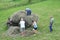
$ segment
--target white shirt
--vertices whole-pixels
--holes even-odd
[[[20,23],[19,23],[21,28],[25,28],[25,21],[20,21]]]

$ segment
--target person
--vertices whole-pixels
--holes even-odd
[[[50,24],[49,29],[50,27],[50,31],[51,33],[53,31],[52,27],[54,19],[51,15],[50,20]]]
[[[25,21],[23,19],[22,17],[19,23],[20,25],[20,31],[22,35],[24,35],[25,27]]]
[[[29,8],[27,8],[25,9],[27,16],[30,15],[31,15],[31,9]]]
[[[37,32],[37,25],[36,21],[33,21],[33,30],[36,34]]]
[[[9,18],[8,17],[7,25],[8,29],[11,25],[12,27],[12,20]]]

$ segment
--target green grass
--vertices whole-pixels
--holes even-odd
[[[34,4],[31,5],[30,3],[30,5],[18,7],[12,8],[5,10],[1,10],[0,13],[0,40],[60,40],[60,1],[44,1],[46,2],[42,2]],[[15,12],[19,10],[23,10],[27,7],[30,7],[31,8],[33,13],[37,14],[39,16],[38,27],[38,31],[42,34],[38,34],[34,36],[34,35],[27,37],[19,37],[21,36],[17,37],[11,37],[7,36],[9,37],[3,35],[3,34],[6,30],[6,24],[5,24],[7,20],[7,18]],[[49,22],[50,16],[53,16],[55,18],[53,28],[53,32],[50,33],[49,30]]]
[[[23,6],[21,5],[26,5],[30,4],[29,1],[30,0],[0,0],[0,10],[3,9],[7,9],[12,7]],[[40,2],[42,0],[31,0],[31,4],[32,3]]]
[[[28,3],[28,0],[24,1],[26,0],[18,0],[20,1],[16,0],[18,1],[8,0],[10,1],[7,0],[3,1],[5,0],[2,1],[0,0],[0,10],[3,9],[7,9],[13,7],[24,5]]]

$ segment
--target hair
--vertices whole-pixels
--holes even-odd
[[[24,21],[24,18],[22,16],[20,19],[21,22],[22,17]]]
[[[7,19],[10,20],[10,18]]]

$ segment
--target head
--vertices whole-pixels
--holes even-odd
[[[37,22],[35,20],[31,22]]]
[[[26,8],[25,10],[32,10],[30,8]]]
[[[23,21],[23,18],[21,18],[21,21]]]
[[[50,16],[50,18],[53,18],[53,16]]]
[[[7,19],[10,21],[12,21],[12,19],[10,18]]]
[[[10,18],[7,19],[10,20]]]

